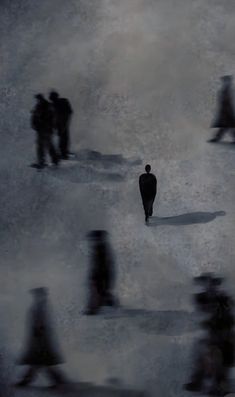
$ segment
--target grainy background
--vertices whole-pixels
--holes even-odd
[[[232,145],[210,145],[205,141],[212,135],[209,126],[214,115],[216,94],[221,74],[234,74],[235,34],[234,20],[235,4],[232,0],[12,0],[0,0],[0,105],[1,127],[0,164],[1,192],[0,196],[1,222],[0,248],[1,258],[0,296],[2,383],[11,394],[7,385],[15,381],[21,369],[13,364],[23,345],[25,330],[25,316],[31,300],[26,290],[43,284],[50,289],[58,335],[66,358],[64,369],[74,381],[105,384],[112,376],[134,389],[148,390],[152,396],[183,397],[182,384],[188,379],[191,348],[196,335],[191,314],[192,277],[204,270],[214,270],[226,276],[228,288],[233,292],[235,274],[233,264],[235,250],[234,239],[235,230],[234,149]],[[38,173],[27,166],[34,160],[34,133],[29,126],[29,112],[34,105],[33,94],[40,92],[47,93],[52,87],[71,100],[74,111],[72,127],[72,149],[79,155],[77,160],[61,165],[60,169]],[[105,228],[110,231],[118,270],[117,293],[124,308],[117,317],[107,314],[92,319],[81,315],[86,299],[86,280],[89,256],[85,234],[93,228]],[[162,223],[146,228],[138,188],[138,177],[147,162],[152,164],[153,171],[158,177],[159,191],[155,211],[159,217],[184,215],[185,225]],[[26,392],[16,392],[16,396],[38,396],[41,390],[31,389]],[[95,160],[85,149],[98,151],[100,155]],[[226,216],[214,217],[215,211],[226,211]],[[111,153],[124,156],[107,158]],[[199,223],[191,225],[193,216]]]

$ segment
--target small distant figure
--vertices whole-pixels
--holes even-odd
[[[45,160],[46,154],[48,151],[53,165],[58,165],[59,160],[53,143],[53,114],[52,109],[50,103],[46,100],[42,94],[36,94],[35,97],[37,102],[34,108],[31,113],[31,124],[32,128],[36,131],[37,135],[37,163],[32,164],[32,167],[40,169],[44,168],[47,165]]]
[[[217,116],[215,120],[212,125],[212,128],[217,128],[218,130],[215,136],[208,142],[219,142],[223,137],[226,133],[230,133],[233,139],[233,143],[235,143],[235,113],[233,97],[234,93],[233,86],[233,79],[231,75],[221,77],[222,86],[220,91],[219,91],[217,103]]]
[[[231,387],[229,376],[229,370],[234,364],[234,326],[233,301],[228,294],[219,288],[223,280],[208,273],[195,278],[196,283],[202,285],[204,288],[203,292],[195,294],[195,302],[197,307],[205,317],[201,324],[204,330],[204,337],[197,343],[196,350],[195,365],[190,382],[184,386],[188,391],[199,392],[216,396],[222,396],[229,392]]]
[[[91,248],[91,262],[89,278],[89,291],[88,306],[85,314],[93,315],[98,313],[102,306],[106,306],[117,307],[118,305],[117,299],[114,297],[113,292],[115,277],[114,262],[112,253],[109,244],[108,237],[108,233],[104,230],[95,230],[88,233],[88,238],[90,242]]]
[[[68,99],[59,97],[59,95],[56,91],[52,91],[49,96],[49,98],[53,107],[54,113],[54,118],[55,123],[54,125],[58,135],[59,139],[59,147],[61,159],[66,160],[69,158],[69,153],[70,131],[69,131],[71,119],[73,112],[71,105]]]
[[[143,204],[145,215],[145,220],[146,224],[148,223],[149,219],[149,217],[151,217],[153,213],[153,205],[157,192],[157,179],[155,175],[151,173],[150,174],[151,168],[151,167],[148,163],[145,167],[145,170],[147,172],[139,176],[139,186]]]
[[[15,386],[26,386],[32,382],[40,370],[44,370],[53,382],[53,386],[66,383],[64,377],[60,371],[53,366],[63,363],[64,361],[56,346],[55,339],[50,319],[50,316],[48,304],[48,292],[46,288],[42,287],[31,290],[33,298],[33,304],[29,314],[28,322],[29,328],[28,342],[26,350],[19,361],[19,365],[25,365],[29,366],[21,381],[19,381]]]

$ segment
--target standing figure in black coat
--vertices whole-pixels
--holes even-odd
[[[70,102],[65,98],[61,98],[57,92],[53,91],[48,95],[54,110],[55,122],[55,128],[57,131],[59,139],[59,144],[60,154],[61,158],[65,160],[69,158],[69,148],[70,134],[69,129],[72,115],[73,111]]]
[[[65,383],[65,380],[60,371],[53,366],[63,363],[63,359],[56,346],[55,339],[51,324],[48,303],[48,294],[46,288],[41,287],[31,290],[34,300],[32,307],[30,311],[28,320],[29,324],[29,330],[28,341],[25,352],[19,360],[19,364],[29,366],[22,380],[16,384],[19,386],[26,386],[33,381],[39,370],[45,370],[48,376],[54,383],[59,384]]]
[[[151,168],[151,167],[148,163],[145,167],[145,170],[147,172],[139,176],[139,186],[144,208],[145,216],[145,222],[148,223],[149,217],[151,217],[153,213],[153,205],[157,192],[157,180],[155,175],[151,173],[150,174]]]
[[[37,163],[31,165],[34,166],[32,167],[41,169],[46,166],[45,160],[46,152],[49,152],[53,165],[58,165],[58,158],[53,142],[53,112],[50,103],[46,100],[42,94],[35,95],[37,102],[35,107],[31,113],[31,125],[33,129],[37,132]]]
[[[88,306],[85,314],[97,314],[102,306],[117,306],[117,301],[113,294],[114,282],[115,275],[114,272],[114,265],[113,256],[109,245],[108,238],[108,233],[103,230],[94,230],[89,233],[88,237],[90,241],[92,253],[91,254],[91,262],[89,278],[89,291]]]
[[[217,111],[218,113],[216,118],[212,125],[212,128],[217,128],[218,130],[216,134],[209,142],[217,142],[221,140],[224,135],[228,132],[232,135],[235,144],[235,113],[233,97],[233,91],[232,76],[224,76],[221,79],[222,85],[221,89],[218,95],[218,106],[217,104],[218,109]]]

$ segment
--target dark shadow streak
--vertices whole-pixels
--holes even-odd
[[[57,169],[51,169],[49,168],[44,171],[52,176],[62,180],[65,180],[69,182],[78,183],[106,182],[122,182],[126,177],[121,173],[113,172],[109,172],[99,171],[92,167],[88,166],[83,166],[79,164],[72,165],[64,168],[62,166]]]
[[[197,330],[197,320],[196,315],[193,311],[192,313],[185,311],[152,311],[141,309],[119,309],[115,315],[107,315],[105,319],[124,318],[129,318],[136,323],[134,324],[145,332],[150,333],[161,335],[171,336],[182,335],[183,333],[192,332]]]
[[[95,397],[140,397],[148,397],[147,393],[143,391],[134,390],[130,388],[121,387],[120,384],[114,387],[110,386],[98,386],[91,383],[80,382],[74,383],[70,383],[57,388],[50,388],[44,387],[30,386],[24,389],[24,395],[28,396],[27,395],[27,389],[31,394],[33,390],[39,394],[47,395],[64,396],[64,395],[74,397],[79,395],[79,397],[90,397],[91,395]],[[17,397],[17,393],[14,394]],[[19,396],[21,395],[19,391]]]
[[[220,146],[233,150],[235,150],[235,143],[231,141],[232,142],[226,141],[220,141],[213,143],[212,141],[212,143],[209,141],[206,142],[213,144],[215,146]]]
[[[152,217],[150,221],[149,226],[169,225],[174,226],[192,225],[195,224],[202,224],[211,222],[220,216],[225,216],[227,212],[223,211],[218,211],[216,212],[197,212],[187,213],[170,217]]]
[[[83,160],[89,161],[95,163],[99,163],[105,168],[115,165],[124,166],[122,165],[133,166],[139,165],[143,162],[139,159],[128,159],[124,158],[121,154],[103,154],[97,151],[85,149],[79,152],[75,155],[75,158],[79,161],[85,161]]]

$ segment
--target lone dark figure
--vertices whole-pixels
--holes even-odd
[[[31,113],[31,124],[32,128],[36,131],[37,135],[37,163],[32,164],[33,167],[40,169],[46,166],[45,158],[48,151],[54,165],[58,165],[58,158],[53,142],[53,112],[50,103],[46,100],[42,94],[36,94],[35,97],[37,101],[36,105]]]
[[[118,305],[117,301],[113,294],[114,283],[115,279],[113,257],[109,244],[108,239],[108,233],[103,230],[95,230],[90,232],[88,236],[90,242],[91,248],[91,262],[89,278],[89,292],[88,305],[87,309],[85,313],[89,315],[93,315],[98,313],[102,306],[110,306],[114,307]]]
[[[145,222],[148,223],[149,219],[149,217],[151,217],[153,213],[153,205],[157,192],[157,180],[155,175],[151,173],[150,174],[151,168],[151,167],[148,163],[145,167],[145,170],[147,172],[139,176],[139,186],[144,208],[145,216]]]
[[[235,144],[235,112],[233,100],[233,91],[232,76],[224,76],[221,78],[222,84],[221,90],[218,95],[217,103],[218,112],[215,120],[212,125],[212,128],[217,128],[218,130],[215,136],[208,142],[217,142],[221,140],[226,133],[230,133],[232,136]]]
[[[54,385],[65,383],[65,378],[59,370],[54,368],[55,365],[63,363],[63,359],[57,349],[54,336],[52,332],[52,328],[50,320],[50,315],[48,305],[48,294],[46,288],[41,287],[31,290],[34,301],[30,311],[28,320],[29,322],[29,329],[28,342],[26,350],[19,361],[19,365],[28,365],[29,367],[26,372],[21,381],[16,384],[16,386],[26,386],[33,381],[39,370],[45,370],[48,376],[53,382]]]
[[[53,91],[49,94],[49,98],[53,107],[54,113],[54,126],[57,132],[59,139],[59,145],[60,155],[62,159],[67,160],[69,157],[69,149],[70,133],[69,131],[71,119],[73,111],[70,102],[65,98],[61,98],[57,92]]]

